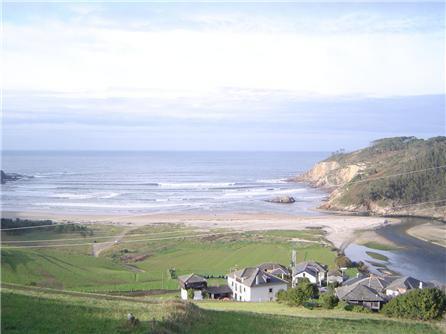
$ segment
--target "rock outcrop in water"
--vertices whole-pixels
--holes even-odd
[[[276,197],[269,200],[266,201],[273,203],[286,204],[291,204],[295,202],[295,199],[291,196],[279,196],[281,197]]]
[[[2,170],[0,171],[1,177],[1,184],[6,184],[4,183],[11,181],[15,181],[23,178],[26,176],[14,173],[6,173]]]
[[[373,142],[371,146],[351,153],[338,153],[323,161],[318,163],[310,170],[291,180],[305,182],[314,186],[326,189],[330,194],[329,198],[320,208],[337,211],[345,211],[381,215],[407,215],[431,217],[446,220],[446,137],[437,137],[426,140],[409,137],[384,138]]]

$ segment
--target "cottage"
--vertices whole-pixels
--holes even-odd
[[[430,287],[432,284],[424,282],[409,276],[405,276],[407,277],[401,277],[395,280],[386,287],[386,295],[389,296],[394,297],[405,293],[410,290],[415,289],[420,289],[428,287]]]
[[[294,288],[300,279],[307,278],[312,283],[321,286],[324,281],[325,281],[326,277],[327,270],[325,266],[317,262],[311,261],[308,261],[299,263],[292,268],[292,285]]]
[[[357,284],[359,285],[355,285],[350,289],[343,290],[344,294],[337,293],[339,299],[346,301],[350,304],[363,306],[372,310],[380,310],[382,304],[386,301],[385,297],[374,289],[369,287],[365,285]]]
[[[288,285],[286,281],[257,267],[253,268],[246,268],[233,272],[228,275],[228,285],[232,291],[232,296],[234,300],[240,301],[253,302],[272,301],[276,299],[277,293],[281,290],[287,290]]]
[[[327,283],[329,283],[334,284],[332,283],[340,284],[343,282],[344,278],[342,271],[338,270],[329,270],[327,274]]]
[[[379,310],[383,304],[389,299],[384,292],[386,288],[390,283],[391,279],[375,275],[371,275],[364,277],[358,277],[345,281],[342,287],[336,288],[336,294],[338,298],[354,305],[361,305],[372,310]]]
[[[264,263],[258,266],[258,268],[262,271],[267,272],[284,280],[290,278],[291,274],[288,268],[280,264],[274,263]]]
[[[207,287],[207,280],[200,276],[192,273],[188,275],[179,276],[178,279],[181,291],[181,297],[184,301],[188,299],[188,290],[192,290],[194,294],[193,300],[199,300],[203,299],[203,291],[205,291]]]

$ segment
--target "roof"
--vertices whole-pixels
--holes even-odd
[[[276,263],[264,263],[256,267],[263,271],[269,271],[267,272],[273,273],[273,271],[276,275],[279,274],[289,274],[289,269],[284,266],[280,264]]]
[[[347,281],[340,287],[336,288],[336,295],[341,299],[348,299],[347,296],[355,289],[360,286],[364,286],[371,290],[376,294],[380,294],[387,287],[391,279],[375,275],[371,275],[366,277],[358,277]]]
[[[303,272],[307,272],[315,276],[317,275],[317,273],[321,272],[325,273],[327,271],[324,266],[317,262],[311,261],[305,261],[307,262],[302,262],[293,267],[293,275],[299,274],[299,273]]]
[[[204,278],[200,276],[193,273],[192,274],[179,276],[178,279],[181,282],[185,284],[200,283],[206,282],[208,281]]]
[[[391,283],[392,279],[388,277],[384,277],[375,275],[369,275],[371,276],[361,277],[350,279],[345,282],[344,282],[343,286],[353,286],[357,284],[366,285],[378,291],[382,291]]]
[[[232,292],[231,288],[227,285],[224,285],[220,286],[210,286],[206,288],[207,292],[211,294],[227,294],[232,293]]]
[[[328,271],[328,274],[326,275],[331,276],[338,276],[342,277],[343,275],[341,271],[336,269],[335,269]]]
[[[374,289],[364,285],[357,285],[341,298],[345,300],[364,301],[384,301],[385,299],[375,290]]]
[[[258,285],[265,285],[283,283],[287,284],[287,282],[270,273],[261,270],[257,267],[249,267],[231,273],[227,276],[234,279],[238,282],[250,287]],[[256,278],[258,279],[256,284]]]
[[[387,289],[391,290],[406,289],[406,290],[419,288],[421,282],[422,286],[426,287],[430,285],[429,284],[412,277],[408,276],[404,276],[406,277],[402,277],[395,279],[392,283],[387,286]]]

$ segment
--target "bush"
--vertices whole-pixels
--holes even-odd
[[[348,267],[346,268],[352,267],[352,262],[348,257],[344,255],[339,255],[335,260],[335,264],[336,262],[337,267],[341,268],[344,267]]]
[[[320,298],[321,303],[320,303],[323,308],[328,309],[332,309],[338,305],[339,300],[336,296],[331,293],[327,293],[329,292],[322,294]]]
[[[304,303],[310,299],[318,297],[318,290],[317,286],[313,284],[307,279],[304,279],[299,282],[295,288],[290,289],[286,291],[283,290],[279,291],[277,297],[279,302],[282,302],[292,306],[299,306],[304,305]]]
[[[352,311],[353,307],[352,305],[347,303],[347,302],[341,300],[340,302],[339,300],[337,307],[335,308],[342,310],[348,311]]]
[[[194,297],[194,290],[192,289],[188,289],[187,291],[187,295],[188,299],[192,299],[193,301]]]
[[[350,310],[355,312],[362,313],[372,313],[372,311],[368,308],[364,307],[360,305],[350,305],[352,306]]]
[[[384,314],[390,317],[396,317],[412,319],[427,320],[440,318],[446,310],[446,297],[444,292],[436,288],[429,288],[427,289],[419,289],[413,290],[405,294],[398,296],[385,305],[382,311]]]

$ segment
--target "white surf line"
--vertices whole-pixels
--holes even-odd
[[[366,182],[381,179],[393,177],[406,175],[416,173],[443,168],[446,168],[446,165],[442,165],[440,166],[412,171],[401,173],[390,175],[362,180],[352,182],[348,182],[335,185],[332,186],[335,187],[349,184],[349,185],[353,184]],[[0,231],[27,229],[39,228],[52,227],[59,225],[68,225],[81,224],[82,225],[95,224],[92,222],[83,223],[79,222],[72,222],[68,223],[57,223],[49,225],[42,225],[22,227],[0,229]],[[431,202],[421,202],[423,203],[411,204],[409,205],[419,205]],[[102,224],[106,225],[108,223],[104,222]],[[99,221],[95,223],[101,224]],[[115,225],[110,223],[107,225]],[[438,201],[444,201],[445,199]]]

